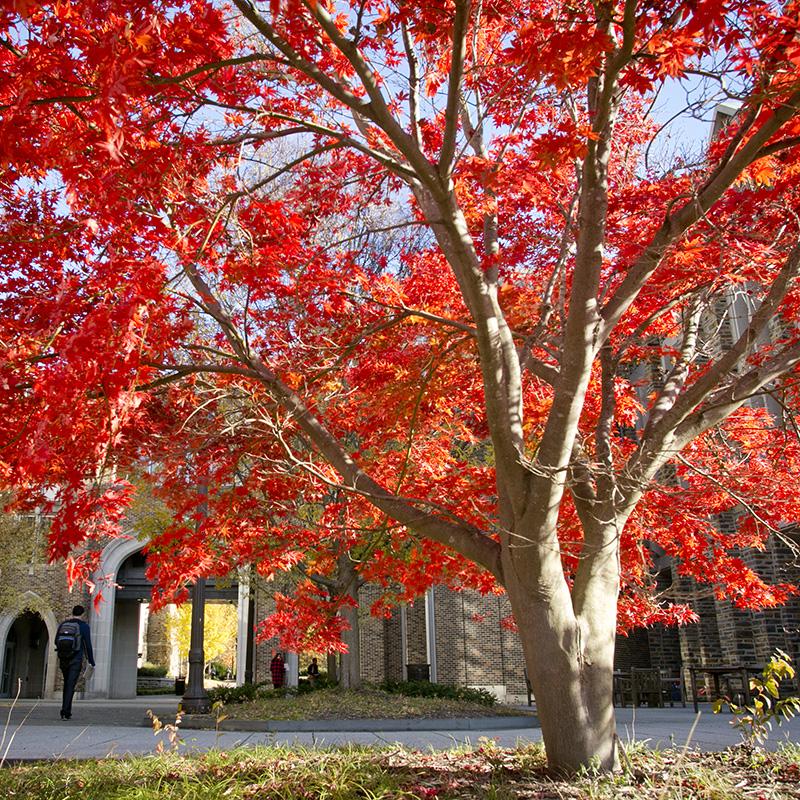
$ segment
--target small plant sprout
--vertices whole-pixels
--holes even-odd
[[[174,722],[164,724],[161,720],[152,710],[148,709],[147,716],[151,719],[154,735],[158,737],[161,733],[165,734],[169,746],[165,747],[163,739],[158,741],[155,751],[161,754],[168,750],[176,753],[183,743],[183,741],[179,734],[179,727],[182,720],[183,714],[182,710],[178,710]]]
[[[719,713],[726,706],[735,717],[731,724],[739,730],[744,745],[751,747],[765,743],[774,722],[780,725],[784,719],[792,719],[800,710],[800,697],[792,696],[780,698],[780,681],[791,680],[795,677],[795,669],[792,665],[790,656],[780,649],[776,651],[759,676],[752,677],[749,682],[751,698],[750,705],[738,705],[725,698],[717,699],[712,706],[714,713]]]
[[[221,700],[218,700],[211,705],[211,713],[214,718],[216,737],[218,743],[221,733],[221,723],[227,719],[229,715],[226,714],[224,705]]]

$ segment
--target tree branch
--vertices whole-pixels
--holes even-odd
[[[732,375],[751,353],[754,346],[776,314],[794,279],[800,272],[800,241],[790,253],[758,310],[753,315],[746,328],[732,347],[676,400],[669,411],[664,413],[659,421],[651,427],[654,440],[662,440],[669,431],[674,431],[681,422],[695,409],[710,397],[724,381],[726,377]],[[729,389],[723,388],[718,393],[727,393]]]
[[[685,320],[683,340],[680,354],[672,368],[650,412],[642,437],[647,439],[656,425],[669,410],[673,407],[689,376],[691,364],[695,356],[697,340],[703,308],[700,298],[695,296]]]
[[[419,76],[419,61],[405,22],[401,26],[402,39],[409,67],[409,76],[408,80],[409,86],[409,115],[411,134],[418,147],[421,148],[421,140],[419,126],[420,119],[419,96],[420,81]]]
[[[745,403],[753,394],[800,364],[800,343],[784,348],[780,353],[732,381],[725,383],[725,377],[732,376],[775,315],[793,280],[800,271],[800,242],[791,252],[766,297],[733,347],[680,396],[673,405],[651,429],[649,437],[641,439],[639,447],[629,460],[620,477],[620,484],[624,486],[624,508],[632,509],[648,483],[654,478],[660,468],[694,439],[717,425]]]
[[[234,4],[246,19],[278,50],[284,55],[290,65],[311,79],[327,91],[331,96],[350,108],[364,107],[363,101],[352,92],[350,88],[333,79],[321,70],[313,63],[304,58],[294,50],[291,46],[255,8],[248,0],[233,0]]]
[[[137,391],[143,391],[174,382],[190,374],[205,373],[240,375],[252,379],[257,377],[256,373],[251,369],[244,367],[232,365],[219,365],[210,363],[200,364],[173,364],[145,361],[145,366],[161,370],[169,370],[169,374],[137,387]]]
[[[459,106],[461,99],[461,88],[463,77],[464,61],[466,56],[467,34],[469,15],[471,5],[470,0],[456,0],[456,9],[452,32],[451,65],[448,81],[448,91],[445,115],[445,126],[442,145],[437,166],[439,174],[445,179],[449,179],[453,166],[459,117]]]
[[[435,185],[437,177],[430,162],[420,148],[416,139],[404,130],[392,113],[382,93],[373,71],[354,42],[343,36],[323,5],[313,0],[303,0],[332,42],[354,68],[369,98],[369,103],[355,105],[347,103],[352,110],[369,119],[377,125],[412,166],[418,179],[426,182],[431,186]],[[234,0],[238,3],[246,0]]]
[[[419,509],[388,491],[364,471],[297,394],[278,378],[276,374],[257,356],[247,350],[234,325],[195,266],[187,265],[186,274],[211,315],[217,322],[238,359],[256,374],[257,378],[291,417],[325,459],[341,476],[345,487],[364,495],[379,509],[402,524],[453,549],[484,567],[502,582],[499,544],[477,528],[465,522],[453,522],[441,516]]]
[[[658,267],[667,249],[711,208],[733,184],[745,168],[754,161],[765,144],[784,124],[795,116],[800,108],[800,92],[795,92],[785,103],[778,107],[754,134],[734,153],[731,149],[713,171],[692,202],[688,203],[677,211],[669,213],[649,244],[631,267],[617,289],[601,311],[603,321],[598,341],[605,341],[621,318],[635,300],[643,287]]]
[[[251,54],[204,64],[182,74],[171,76],[159,75],[151,72],[150,82],[156,85],[164,85],[181,83],[195,76],[206,72],[217,71],[229,66],[233,66],[260,61],[268,61],[275,60],[270,56],[259,53],[251,53]]]

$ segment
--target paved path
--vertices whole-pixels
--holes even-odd
[[[0,700],[0,741],[0,757],[13,760],[99,757],[152,752],[164,735],[157,736],[141,723],[149,707],[166,723],[175,718],[176,698],[155,697],[124,701],[75,701],[72,721],[58,721],[59,704],[55,701],[20,701],[7,724],[10,703]],[[181,732],[183,750],[192,751],[260,744],[275,744],[309,746],[333,746],[347,744],[378,745],[397,743],[416,749],[447,749],[455,746],[474,745],[484,735],[504,746],[541,740],[540,729],[531,726],[482,731],[458,729],[452,721],[443,720],[440,729],[433,731],[391,731],[370,732],[347,730],[352,724],[342,719],[340,731],[310,732],[225,732],[186,730]],[[718,750],[738,742],[738,734],[730,726],[731,715],[715,715],[702,710],[696,725],[692,708],[617,709],[618,733],[623,741],[643,741],[653,747],[683,746],[686,742],[703,750]],[[800,719],[796,719],[774,731],[767,745],[773,748],[786,739],[800,744]]]

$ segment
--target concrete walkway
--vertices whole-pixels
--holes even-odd
[[[145,697],[124,701],[75,701],[72,721],[59,721],[59,703],[55,701],[20,701],[10,714],[10,701],[0,701],[0,760],[21,760],[117,756],[152,753],[161,740],[169,746],[163,734],[157,736],[142,724],[147,708],[152,709],[164,723],[173,722],[177,705],[175,697]],[[446,749],[458,746],[474,746],[483,735],[497,741],[500,747],[539,741],[542,734],[532,721],[509,717],[508,728],[465,729],[461,720],[441,720],[435,730],[394,730],[388,721],[384,730],[364,732],[354,721],[340,720],[338,730],[248,732],[185,730],[180,733],[183,752],[196,752],[216,748],[228,749],[244,745],[275,745],[323,747],[351,744],[380,746],[396,743],[415,749]],[[704,709],[697,720],[691,708],[617,709],[618,732],[623,741],[637,740],[653,747],[683,746],[687,743],[704,750],[718,750],[737,743],[740,735],[730,727],[730,714],[714,715]],[[800,744],[800,719],[795,719],[775,730],[766,745],[772,749],[785,739]],[[490,724],[498,725],[495,717]]]

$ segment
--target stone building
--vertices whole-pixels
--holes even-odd
[[[82,598],[72,594],[68,590],[65,570],[62,565],[44,563],[42,541],[43,525],[41,520],[33,517],[3,519],[0,565],[0,696],[40,697],[52,695],[56,687],[57,659],[52,644],[58,624]]]
[[[88,607],[97,667],[85,690],[87,697],[132,697],[136,694],[137,666],[144,660],[171,666],[163,615],[150,615],[147,604],[151,587],[144,575],[145,562],[139,538],[114,540],[105,548],[97,576],[111,578],[96,609],[88,598],[68,590],[64,565],[44,563],[43,559],[2,563],[0,577],[6,590],[0,595],[0,696],[51,697],[60,689],[60,675],[52,643],[58,623],[79,601]],[[484,688],[506,702],[525,702],[524,658],[518,637],[502,623],[511,614],[506,597],[435,587],[413,604],[397,608],[389,619],[371,617],[367,611],[378,595],[378,588],[367,585],[360,592],[361,677],[368,682],[424,677],[440,683]],[[739,611],[728,602],[715,599],[710,589],[678,576],[673,564],[663,561],[658,577],[664,589],[669,586],[698,611],[700,622],[677,629],[657,627],[617,637],[617,668],[657,667],[677,676],[690,666],[763,663],[779,647],[800,661],[800,598],[794,597],[782,608],[759,613]],[[239,612],[236,682],[267,680],[275,642],[254,642],[254,624],[273,610],[272,594],[263,587],[251,593],[245,579],[208,587],[207,601],[236,603]],[[770,580],[800,583],[800,569],[788,545],[773,538],[765,552],[741,554],[748,565]],[[303,655],[287,654],[288,682],[294,683],[305,664]],[[24,521],[19,533],[23,539],[36,527],[34,522]],[[731,518],[719,524],[736,524]]]

